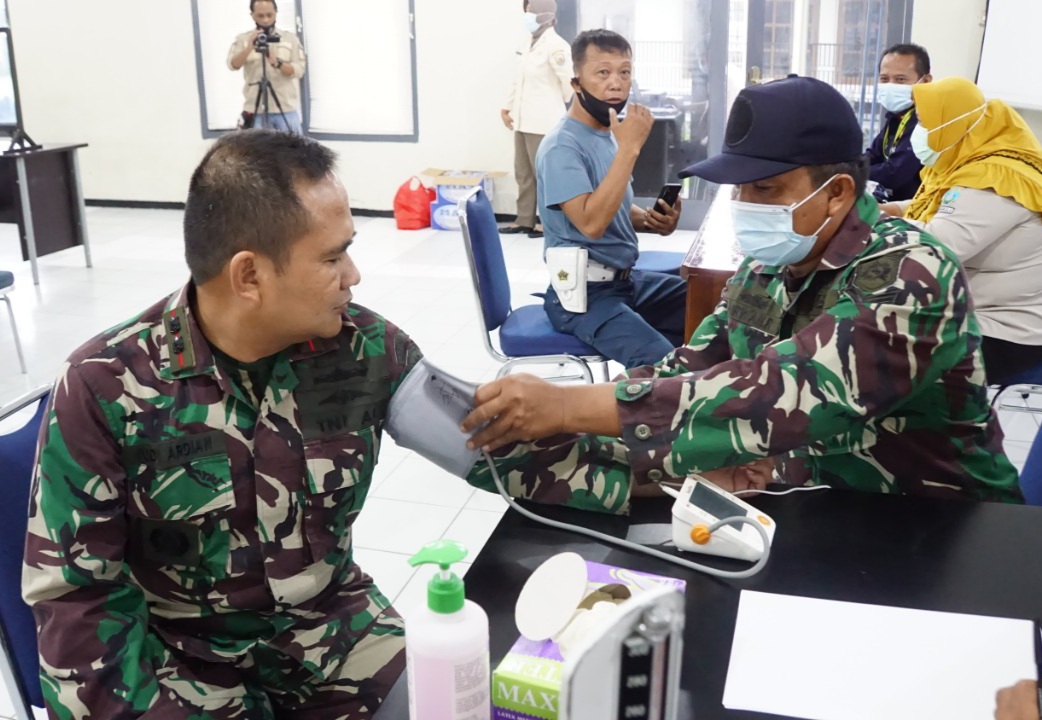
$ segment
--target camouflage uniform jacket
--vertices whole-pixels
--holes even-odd
[[[149,707],[157,691],[152,664],[158,642],[211,663],[241,656],[260,642],[296,660],[321,679],[341,664],[347,651],[337,633],[351,625],[351,609],[335,606],[336,588],[359,578],[352,557],[352,525],[369,491],[388,401],[421,353],[404,333],[367,309],[351,306],[338,338],[313,341],[280,353],[260,403],[250,389],[248,372],[231,379],[221,369],[192,315],[189,286],[152,307],[139,317],[99,336],[74,353],[59,376],[41,434],[25,558],[22,592],[37,616],[45,698],[64,717],[134,717]],[[628,509],[629,472],[621,446],[594,438],[561,437],[511,448],[497,463],[513,495],[613,513]],[[469,480],[490,489],[489,470],[478,465]]]
[[[746,259],[729,283],[714,314],[699,325],[688,346],[675,351],[656,367],[636,369],[615,389],[636,483],[742,463],[759,457],[785,455],[778,468],[788,483],[829,485],[869,491],[941,495],[1021,502],[1016,471],[1002,451],[1002,433],[987,401],[979,331],[964,272],[951,251],[903,220],[881,216],[877,203],[867,195],[851,211],[827,249],[819,268],[802,283],[780,270]]]

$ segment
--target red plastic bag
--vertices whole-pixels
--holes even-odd
[[[431,227],[431,203],[436,199],[435,190],[425,187],[417,177],[413,177],[399,188],[396,194],[394,202],[394,216],[399,230],[416,230]]]

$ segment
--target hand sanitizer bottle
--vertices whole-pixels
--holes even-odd
[[[489,628],[487,614],[476,604],[464,598],[464,582],[449,569],[452,564],[461,561],[468,553],[461,544],[451,541],[439,541],[426,546],[408,561],[412,565],[437,564],[441,570],[429,581],[426,608],[418,608],[406,617],[405,627],[410,716],[411,720],[489,720],[491,716],[489,662]]]

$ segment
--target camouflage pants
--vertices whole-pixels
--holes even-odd
[[[405,664],[403,620],[392,607],[385,607],[359,634],[346,658],[324,680],[319,681],[314,672],[279,650],[259,644],[247,655],[232,662],[208,662],[165,648],[165,656],[155,669],[161,692],[153,706],[142,716],[143,720],[366,720],[372,717],[404,669]]]

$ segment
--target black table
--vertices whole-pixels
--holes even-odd
[[[50,145],[35,149],[0,154],[0,223],[14,223],[18,225],[23,259],[30,262],[34,284],[39,284],[37,257],[79,245],[83,246],[87,268],[93,266],[86,226],[85,209],[77,151],[87,144],[71,145]]]
[[[491,657],[494,668],[518,636],[513,621],[513,604],[533,568],[553,554],[571,550],[591,560],[687,580],[682,718],[744,720],[779,717],[726,710],[721,705],[741,589],[928,610],[1028,619],[1042,614],[1042,564],[1036,556],[1042,544],[1042,508],[824,490],[749,500],[777,520],[778,528],[768,565],[758,576],[742,581],[721,581],[640,554],[609,547],[531,522],[509,510],[466,576],[467,596],[488,611],[491,629]],[[629,520],[528,504],[543,515],[589,526],[622,537],[629,523],[664,522],[673,501],[638,501]],[[378,720],[408,718],[404,678],[380,709]],[[744,566],[721,559],[713,564],[731,569]]]

